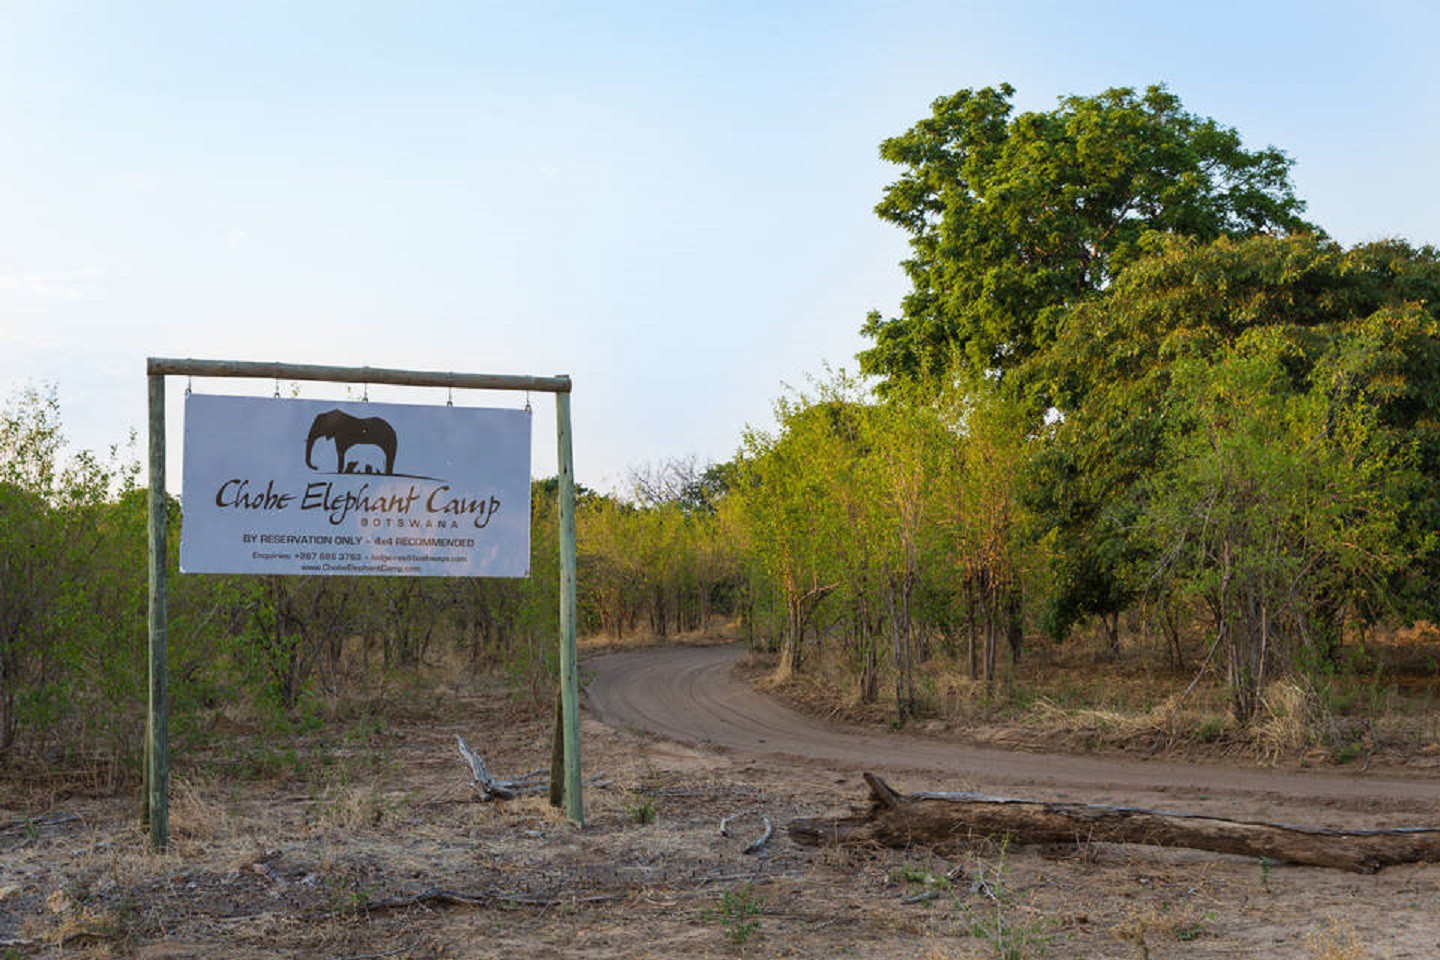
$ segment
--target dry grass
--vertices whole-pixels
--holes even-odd
[[[1252,724],[1251,732],[1252,739],[1266,761],[1273,762],[1281,757],[1299,754],[1312,743],[1322,709],[1312,691],[1294,679],[1283,679],[1268,685],[1261,699],[1261,718]]]
[[[713,615],[707,624],[700,629],[672,634],[666,637],[658,637],[642,629],[617,637],[604,633],[596,634],[577,638],[577,647],[582,653],[593,654],[671,645],[701,646],[731,643],[744,639],[740,627],[736,621]]]
[[[1153,947],[1161,956],[1170,954],[1173,944],[1188,943],[1200,938],[1213,918],[1194,904],[1189,902],[1180,904],[1154,903],[1129,908],[1123,920],[1111,927],[1110,933],[1115,940],[1133,945],[1141,957],[1149,958]]]
[[[325,836],[347,835],[369,830],[385,830],[387,826],[400,818],[409,800],[409,794],[403,790],[382,790],[372,786],[332,785],[325,788],[311,805],[309,826],[312,831]]]
[[[800,706],[812,715],[858,723],[884,723],[893,715],[892,692],[889,686],[881,686],[878,700],[869,703],[862,701],[855,678],[834,658],[814,658],[806,662],[801,672],[783,675],[774,669],[776,658],[752,653],[739,667],[757,689],[777,695]]]
[[[1428,620],[1420,620],[1409,626],[1397,628],[1385,638],[1386,642],[1401,647],[1412,647],[1423,646],[1440,647],[1440,627]]]
[[[1232,724],[1210,696],[1184,696],[1177,686],[1148,677],[1078,679],[1080,673],[1044,672],[1035,667],[1027,680],[1046,679],[1046,683],[989,685],[973,680],[950,664],[934,670],[936,694],[946,725],[992,745],[1027,748],[1063,746],[1080,752],[1116,752],[1150,754],[1218,745],[1228,750],[1236,735]]]
[[[539,795],[518,798],[511,801],[496,802],[495,810],[500,816],[521,826],[536,828],[542,827],[551,829],[568,827],[569,823],[563,810],[550,805],[548,797]]]
[[[921,956],[922,960],[984,960],[984,954],[980,953],[976,947],[957,947],[944,943],[927,944]]]
[[[1313,680],[1300,676],[1283,677],[1265,690],[1260,712],[1248,725],[1232,718],[1229,694],[1212,668],[1194,684],[1194,663],[1204,652],[1185,647],[1186,667],[1169,666],[1175,653],[1154,637],[1127,635],[1117,658],[1099,632],[1092,631],[1062,645],[1035,643],[1018,667],[1001,662],[1001,675],[993,684],[970,679],[965,656],[934,655],[917,670],[919,701],[914,729],[928,733],[954,733],[971,742],[1015,749],[1247,760],[1309,766],[1388,764],[1440,769],[1440,629],[1424,622],[1408,629],[1352,640],[1346,654],[1356,664]],[[877,701],[861,702],[855,670],[834,650],[822,653],[812,646],[803,671],[780,682],[772,673],[774,658],[754,653],[742,671],[758,688],[785,698],[813,716],[879,726],[894,724],[893,677],[881,675]]]
[[[1305,936],[1305,943],[1311,960],[1368,960],[1379,955],[1367,951],[1363,942],[1350,924],[1331,918],[1325,930],[1311,932]]]
[[[208,788],[203,786],[194,777],[177,777],[172,780],[169,813],[170,830],[173,836],[206,842],[235,835],[236,829],[229,810],[215,799],[212,786]]]

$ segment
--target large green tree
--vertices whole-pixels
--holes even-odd
[[[1311,230],[1289,180],[1291,160],[1276,148],[1247,150],[1235,130],[1185,111],[1178,97],[1161,87],[1111,89],[1092,97],[1066,97],[1055,110],[1012,115],[1011,86],[959,91],[933,102],[931,114],[905,133],[882,142],[880,156],[903,169],[875,209],[880,217],[910,233],[911,256],[902,264],[912,284],[899,317],[870,316],[863,330],[875,343],[860,355],[863,372],[890,378],[919,379],[939,377],[957,365],[979,377],[1007,371],[1050,343],[1062,310],[1106,288],[1119,271],[1138,255],[1140,239],[1151,230],[1209,240],[1219,237]]]
[[[1435,312],[1440,300],[1440,252],[1391,240],[1348,249],[1314,235],[1214,240],[1151,237],[1144,256],[1130,265],[1104,294],[1066,312],[1051,350],[1030,362],[1016,379],[1036,385],[1060,409],[1042,459],[1038,509],[1055,532],[1060,564],[1050,605],[1052,631],[1063,635],[1073,621],[1089,613],[1110,617],[1132,605],[1150,582],[1155,559],[1135,532],[1136,518],[1149,511],[1157,477],[1174,467],[1176,421],[1192,417],[1174,388],[1177,371],[1184,369],[1193,384],[1224,373],[1221,362],[1239,342],[1266,343],[1277,378],[1265,388],[1270,394],[1325,395],[1333,416],[1373,412],[1376,426],[1410,447],[1418,468],[1403,491],[1395,488],[1399,511],[1395,533],[1409,545],[1396,548],[1413,562],[1392,584],[1391,599],[1413,599],[1416,613],[1430,615],[1439,603],[1427,587],[1437,568],[1436,554],[1425,545],[1440,528],[1440,351]]]

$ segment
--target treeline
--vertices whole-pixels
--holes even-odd
[[[1344,248],[1302,217],[1283,152],[1247,149],[1235,131],[1189,113],[1162,87],[1065,98],[1054,111],[1014,114],[1009,87],[963,91],[934,102],[931,115],[881,146],[881,156],[902,168],[875,211],[910,236],[909,290],[896,317],[869,316],[861,382],[839,375],[779,404],[777,431],[748,436],[731,493],[746,520],[751,595],[771,602],[782,677],[818,654],[842,664],[862,701],[887,692],[901,721],[915,713],[918,682],[954,661],[988,685],[1039,636],[1064,643],[1082,621],[1100,625],[1118,654],[1123,617],[1159,638],[1176,666],[1205,668],[1221,680],[1237,722],[1249,723],[1273,679],[1321,676],[1340,667],[1343,642],[1384,621],[1437,620],[1440,517],[1440,253],[1392,240]]]
[[[480,579],[179,575],[175,566],[183,517],[180,502],[170,500],[169,687],[176,738],[200,737],[222,707],[259,726],[284,731],[317,717],[326,699],[380,691],[439,668],[458,676],[504,671],[539,703],[551,702],[558,654],[558,532],[555,478],[532,484],[531,577],[524,579]],[[0,762],[19,754],[59,764],[84,764],[112,783],[133,773],[142,748],[147,682],[147,498],[133,450],[112,450],[107,458],[66,451],[56,391],[30,388],[12,395],[0,416]],[[633,498],[620,499],[581,489],[577,509],[580,551],[579,625],[583,634],[665,636],[700,630],[714,619],[734,617],[740,593],[735,554],[725,544],[703,482],[685,492],[663,486],[682,474],[678,463],[654,472]]]
[[[857,700],[891,699],[897,719],[913,717],[926,676],[945,668],[992,686],[1036,642],[1065,643],[1081,623],[1092,624],[1119,656],[1123,621],[1154,640],[1149,652],[1188,672],[1205,665],[1228,693],[1232,715],[1242,724],[1255,716],[1267,685],[1283,677],[1318,677],[1343,667],[1343,645],[1377,624],[1440,619],[1436,545],[1440,524],[1440,340],[1428,293],[1440,291],[1440,256],[1392,242],[1345,249],[1310,235],[1211,241],[1159,238],[1106,289],[1060,319],[1055,346],[997,379],[924,385],[894,380],[878,398],[858,379],[838,373],[777,405],[777,429],[748,435],[729,496],[745,530],[747,589],[769,615],[782,678],[814,658],[848,677]]]
[[[55,391],[28,389],[11,397],[0,420],[0,762],[13,752],[98,764],[112,778],[128,775],[142,746],[147,662],[147,498],[132,451],[113,451],[108,459],[65,451]],[[200,734],[196,727],[227,705],[260,722],[282,728],[302,720],[320,697],[444,660],[487,670],[498,665],[549,691],[546,677],[555,658],[557,544],[552,480],[548,499],[540,489],[534,498],[533,566],[552,573],[526,581],[176,575],[177,542],[171,544],[169,644],[170,692],[178,737]],[[169,530],[176,541],[183,521],[179,502],[171,501]]]

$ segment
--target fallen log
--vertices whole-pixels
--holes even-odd
[[[1387,865],[1420,862],[1440,862],[1440,826],[1370,830],[1341,830],[1224,819],[1200,815],[1096,804],[1083,804],[1007,798],[968,793],[921,793],[902,796],[874,774],[864,773],[871,795],[870,809],[847,817],[801,818],[788,824],[790,838],[805,846],[878,843],[892,848],[983,838],[1005,838],[1019,844],[1105,842],[1187,848],[1268,859],[1272,861],[1373,873]]]

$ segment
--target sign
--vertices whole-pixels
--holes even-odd
[[[529,575],[531,415],[530,411],[195,395],[185,397],[181,571],[190,573],[508,577]]]

